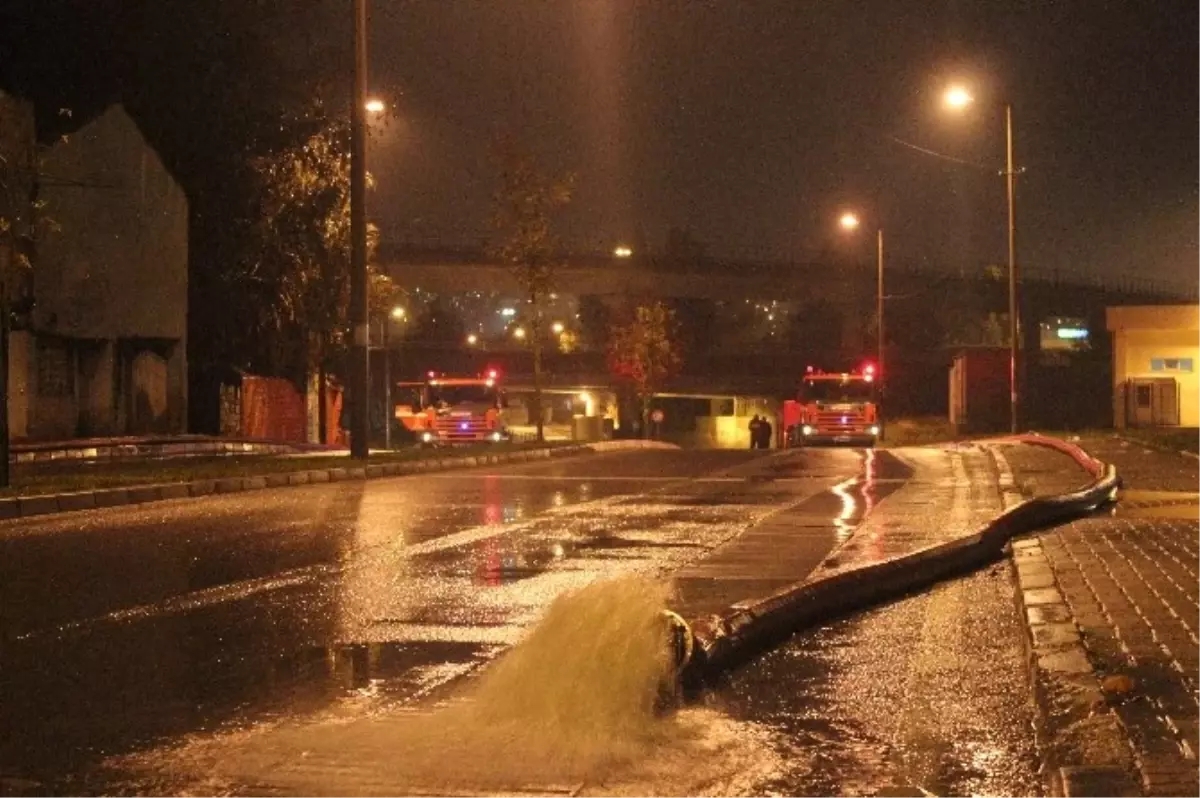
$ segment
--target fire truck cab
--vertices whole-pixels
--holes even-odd
[[[424,381],[398,383],[394,386],[398,393],[394,409],[395,418],[414,434],[422,445],[442,445],[504,441],[512,439],[503,418],[504,396],[498,373],[493,370],[479,376],[449,376],[430,371]]]
[[[881,435],[883,423],[878,400],[875,367],[869,363],[857,372],[829,373],[809,368],[803,377],[797,400],[784,402],[784,421],[787,446],[804,446],[822,443],[857,443],[873,446]]]

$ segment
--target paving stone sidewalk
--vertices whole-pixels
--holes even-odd
[[[1040,547],[1090,664],[1103,690],[1103,700],[1114,709],[1131,747],[1143,791],[1149,795],[1197,795],[1198,711],[1198,566],[1200,551],[1196,462],[1175,454],[1157,451],[1109,437],[1079,441],[1092,455],[1115,465],[1127,483],[1120,502],[1111,511],[1047,530],[1018,548],[1018,563]],[[1070,458],[1050,450],[1005,446],[1002,450],[1019,486],[1037,486],[1039,492],[1073,489],[1085,478]],[[1030,608],[1030,613],[1054,614],[1044,605]],[[1027,599],[1040,588],[1025,584]]]

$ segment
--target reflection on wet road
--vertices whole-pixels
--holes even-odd
[[[0,742],[0,792],[155,790],[155,786],[96,781],[89,768],[106,757],[232,724],[256,723],[314,713],[361,713],[407,702],[492,658],[520,635],[556,595],[607,575],[672,572],[735,536],[759,518],[861,473],[864,457],[858,450],[833,450],[762,457],[749,452],[645,452],[613,454],[515,467],[308,487],[65,515],[0,525],[0,712],[10,732]]]
[[[784,767],[769,782],[754,788],[758,794],[809,795],[873,795],[891,789],[895,795],[1041,795],[1032,729],[1034,716],[1023,660],[1024,648],[1013,603],[1012,582],[1005,565],[936,587],[931,591],[801,635],[734,674],[716,701],[725,712],[771,731],[772,745]]]

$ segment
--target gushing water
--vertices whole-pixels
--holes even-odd
[[[611,794],[734,794],[747,790],[728,781],[761,777],[763,746],[752,730],[707,709],[665,714],[659,709],[664,687],[672,684],[674,664],[668,645],[669,629],[661,611],[669,599],[669,586],[643,577],[628,577],[595,583],[556,600],[530,635],[444,704],[431,711],[390,713],[338,723],[316,723],[238,735],[181,753],[193,771],[198,765],[205,773],[199,786],[205,793],[238,792],[237,785],[269,783],[274,789],[305,794],[471,794],[553,790],[557,786]]]
[[[665,586],[641,577],[594,583],[553,603],[540,623],[524,641],[486,671],[462,699],[428,716],[411,718],[390,731],[396,746],[390,775],[399,782],[459,781],[479,787],[502,784],[512,787],[523,781],[576,781],[592,778],[642,754],[660,740],[664,731],[655,709],[662,684],[670,679],[672,665],[667,654],[667,629],[661,614],[669,593]]]

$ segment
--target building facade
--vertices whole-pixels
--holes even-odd
[[[181,189],[125,110],[116,104],[65,139],[40,150],[31,198],[36,198],[32,212],[38,222],[31,260],[28,308],[11,335],[9,350],[9,423],[14,441],[184,432],[187,418],[187,370],[186,347],[188,224],[187,201]]]
[[[1113,421],[1115,427],[1200,427],[1200,341],[1200,305],[1149,306],[1108,307],[1106,315],[1106,325],[1113,338]]]

